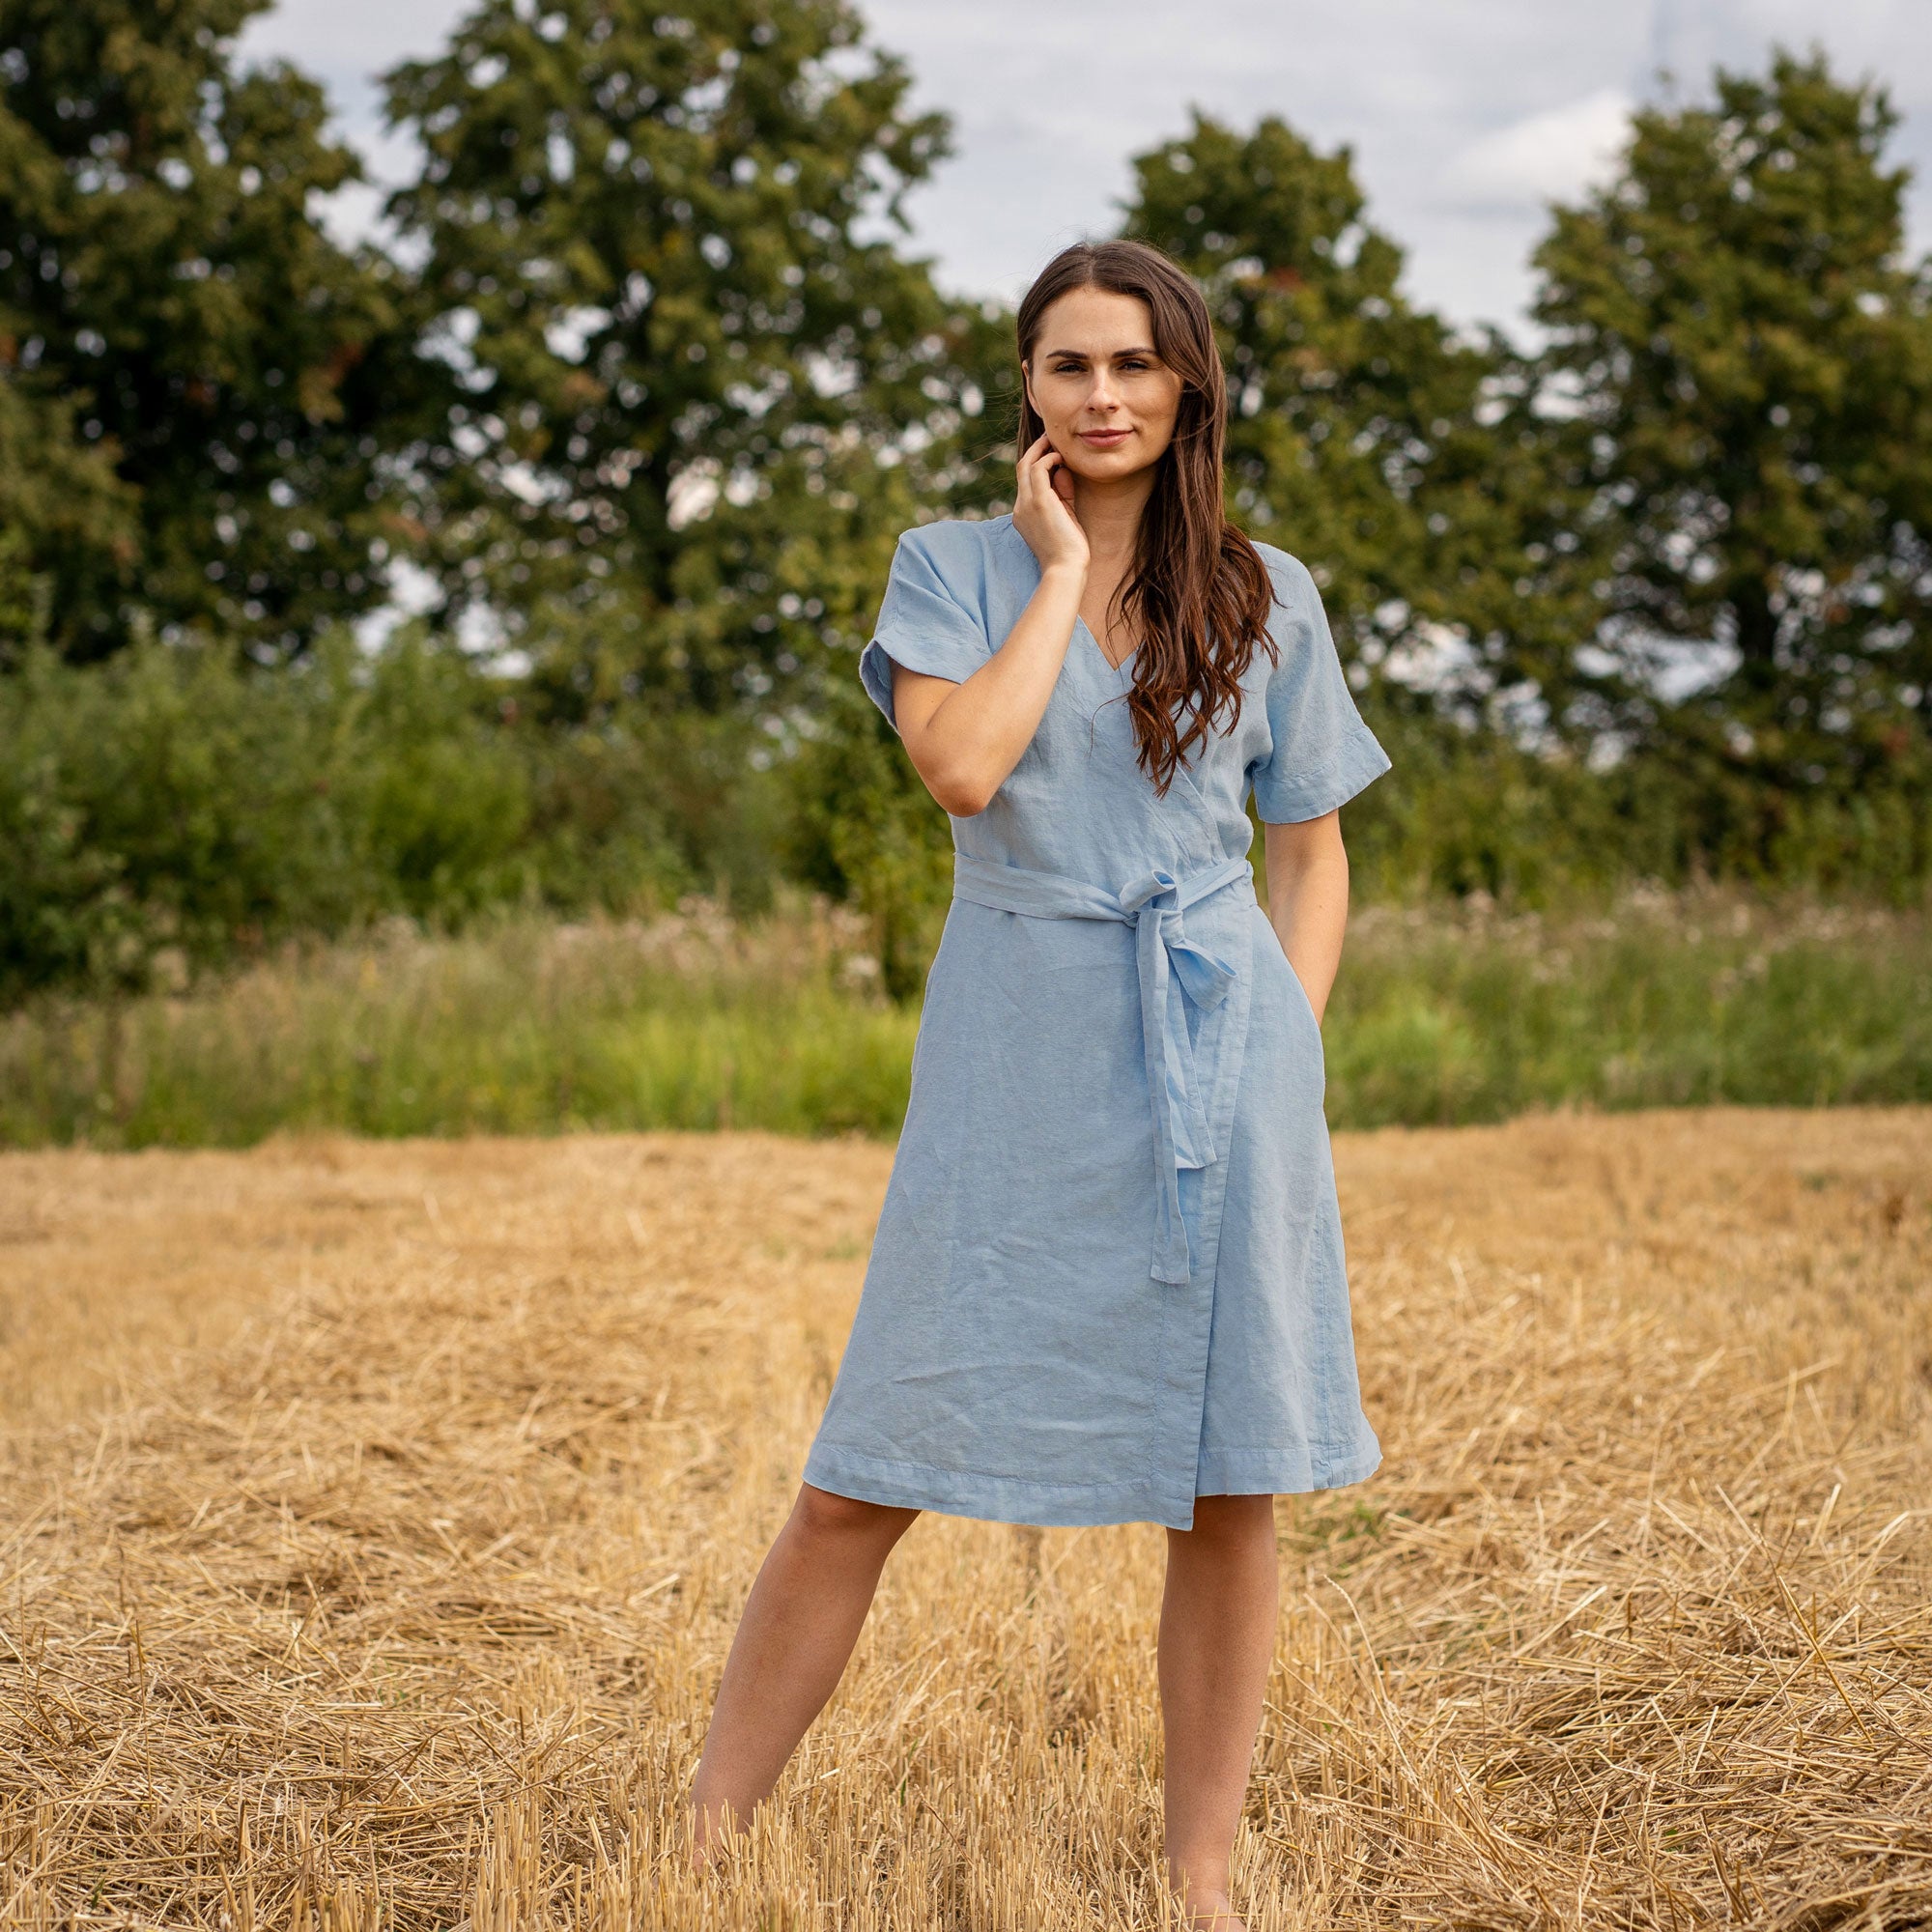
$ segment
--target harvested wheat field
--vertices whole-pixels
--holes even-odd
[[[431,1143],[280,1142],[244,1154],[18,1154],[0,1161],[0,1393],[7,1405],[0,1581],[0,1921],[9,1926],[1010,1928],[1162,1926],[1153,1648],[1163,1533],[1152,1526],[1039,1532],[928,1516],[900,1546],[846,1681],[734,1865],[698,1885],[678,1860],[683,1790],[743,1593],[789,1501],[855,1300],[889,1151],[730,1135]],[[1335,1925],[1892,1927],[1932,1923],[1932,1111],[1688,1112],[1337,1137],[1367,1402],[1387,1460],[1364,1487],[1277,1505],[1286,1609],[1236,1886],[1255,1929]]]

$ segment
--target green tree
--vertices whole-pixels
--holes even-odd
[[[115,473],[111,451],[76,435],[69,399],[24,388],[5,362],[5,342],[0,340],[0,668],[18,664],[26,647],[45,640],[54,629],[55,613],[80,601],[110,605],[130,579],[138,543],[133,494]]]
[[[89,658],[119,647],[144,611],[159,627],[190,626],[246,637],[268,650],[298,645],[323,619],[381,601],[380,547],[396,537],[383,461],[422,384],[393,270],[377,254],[340,249],[311,216],[311,199],[356,178],[355,158],[323,135],[327,107],[317,85],[285,65],[238,72],[232,37],[265,0],[0,0],[0,360],[6,386],[0,437],[44,482],[0,489],[0,512],[31,573],[48,582],[51,638],[71,655]]]
[[[1617,178],[1577,209],[1561,209],[1534,258],[1543,281],[1534,313],[1552,334],[1543,370],[1575,488],[1587,498],[1583,545],[1568,566],[1596,601],[1567,706],[1575,727],[1694,776],[1705,803],[1701,843],[1741,863],[1766,864],[1807,793],[1846,797],[1893,782],[1927,784],[1927,689],[1932,686],[1932,270],[1905,262],[1901,201],[1908,170],[1882,165],[1895,116],[1882,88],[1836,83],[1820,54],[1802,60],[1778,51],[1767,78],[1719,71],[1710,104],[1640,112]]]
[[[1402,249],[1369,221],[1349,147],[1323,156],[1276,117],[1242,134],[1197,113],[1189,133],[1140,156],[1124,232],[1173,253],[1206,287],[1230,376],[1229,480],[1232,511],[1252,534],[1293,551],[1317,572],[1344,657],[1380,670],[1378,701],[1401,701],[1405,680],[1427,691],[1422,707],[1458,710],[1469,724],[1508,717],[1567,653],[1575,612],[1534,578],[1566,520],[1530,411],[1531,371],[1494,329],[1467,339],[1401,293]]]
[[[552,703],[572,710],[639,693],[717,713],[746,707],[776,719],[817,663],[869,620],[894,531],[916,521],[920,501],[974,487],[973,440],[990,323],[976,309],[942,300],[922,264],[902,260],[889,238],[902,196],[943,152],[944,122],[909,111],[904,67],[865,43],[858,15],[840,0],[691,0],[670,16],[653,0],[481,0],[439,59],[403,66],[388,77],[390,119],[423,143],[423,177],[393,198],[392,215],[423,255],[422,276],[462,387],[433,455],[449,483],[437,534],[439,568],[453,610],[486,604],[530,654]]]

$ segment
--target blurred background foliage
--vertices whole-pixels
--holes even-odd
[[[0,1002],[164,999],[295,942],[497,920],[652,917],[700,895],[753,921],[819,895],[860,922],[877,976],[844,992],[914,1000],[948,896],[948,832],[854,675],[897,531],[923,519],[1004,509],[1014,411],[1009,315],[943,291],[907,244],[900,197],[945,159],[947,125],[909,106],[911,77],[842,0],[480,1],[439,54],[387,75],[388,115],[422,156],[376,238],[347,244],[322,219],[320,198],[357,176],[314,82],[286,65],[241,68],[234,36],[262,0],[0,0]],[[1239,521],[1314,569],[1361,704],[1397,766],[1345,814],[1364,901],[1577,911],[1650,883],[1923,906],[1932,870],[1932,264],[1908,260],[1885,91],[1777,50],[1760,73],[1717,73],[1704,102],[1639,113],[1613,180],[1551,220],[1535,257],[1540,348],[1452,326],[1404,296],[1401,246],[1373,224],[1347,148],[1322,154],[1277,117],[1241,129],[1204,119],[1136,161],[1121,229],[1172,250],[1208,290],[1231,377],[1230,497]]]

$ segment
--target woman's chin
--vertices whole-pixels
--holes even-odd
[[[1096,450],[1081,447],[1074,453],[1063,456],[1066,469],[1079,480],[1092,483],[1105,483],[1125,479],[1150,466],[1137,441],[1110,450]]]

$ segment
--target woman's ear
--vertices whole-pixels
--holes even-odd
[[[1031,387],[1031,370],[1029,361],[1022,360],[1020,364],[1025,400],[1037,416],[1040,412]]]

